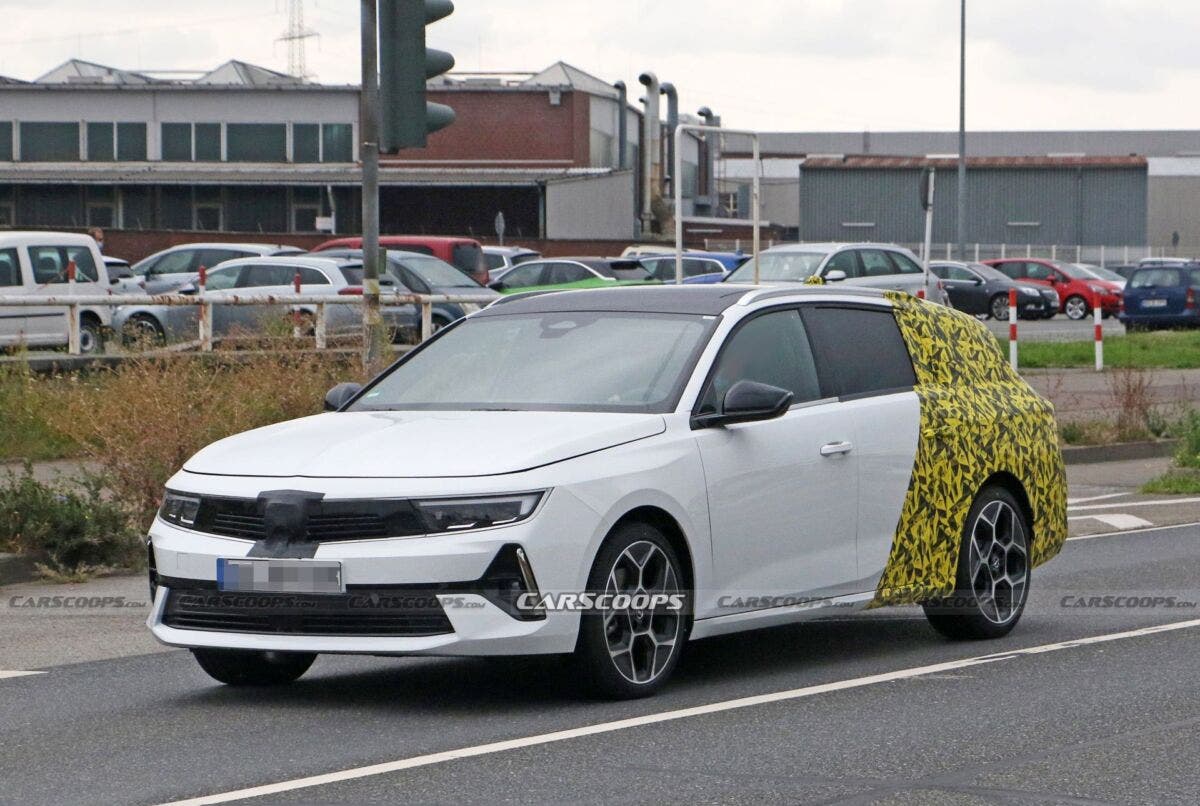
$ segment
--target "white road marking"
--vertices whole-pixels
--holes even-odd
[[[1200,526],[1200,522],[1189,522],[1187,523],[1158,526],[1153,526],[1148,528],[1118,531],[1075,536],[1067,538],[1067,542],[1135,534],[1153,531],[1162,531],[1190,527],[1196,527]]]
[[[1073,506],[1087,502],[1109,499],[1133,494],[1129,492],[1116,493],[1077,498],[1068,498],[1067,501],[1068,506]]]
[[[0,679],[14,678],[19,677],[43,674],[45,672],[37,671],[4,671],[0,670]]]
[[[434,753],[205,796],[171,802],[162,806],[202,806],[226,803],[385,774],[457,760],[475,757],[655,724],[868,686],[929,675],[1032,655],[1172,631],[1200,627],[1200,619],[1194,619],[996,653],[783,691],[747,697],[525,737]]]
[[[1133,515],[1118,513],[1085,515],[1068,517],[1068,521],[1075,521],[1087,519],[1100,521],[1114,529],[1127,531],[1128,530],[1152,527],[1153,523]]]
[[[1106,504],[1096,504],[1080,506],[1068,507],[1069,510],[1084,510],[1107,509],[1154,506],[1195,503],[1200,502],[1200,497],[1188,497],[1190,498],[1163,499]]]

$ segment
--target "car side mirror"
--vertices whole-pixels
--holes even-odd
[[[354,382],[343,382],[330,389],[327,393],[324,400],[324,411],[338,411],[363,389],[362,385]]]
[[[725,393],[720,413],[695,416],[692,421],[693,428],[720,426],[739,423],[774,419],[783,415],[791,406],[794,396],[793,392],[774,386],[753,381],[743,380],[736,383]]]
[[[120,283],[121,277],[110,276],[109,283],[110,281],[110,285],[116,285]]]
[[[824,276],[825,281],[830,282],[844,281],[848,278],[844,270],[834,269],[826,272]]]

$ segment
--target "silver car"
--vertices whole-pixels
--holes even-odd
[[[208,272],[204,291],[207,298],[238,296],[271,296],[281,300],[276,305],[213,305],[212,310],[212,334],[219,337],[235,331],[261,331],[274,322],[287,323],[291,312],[297,310],[307,316],[315,316],[315,306],[310,304],[287,305],[287,298],[295,295],[295,275],[300,274],[300,295],[325,295],[361,293],[362,270],[360,261],[303,256],[247,258],[229,261]],[[113,329],[127,340],[142,338],[155,342],[197,339],[199,308],[194,305],[128,305],[118,308],[113,318]],[[362,315],[358,305],[335,305],[326,306],[326,329],[328,333],[351,332],[361,327]],[[181,293],[196,293],[196,286],[190,285],[181,289]]]
[[[131,277],[122,279],[113,288],[118,293],[143,293],[156,294],[172,292],[196,280],[200,266],[210,269],[226,261],[257,256],[280,256],[303,253],[301,248],[276,244],[250,243],[216,243],[193,243],[177,245],[153,254],[134,264]]]
[[[777,246],[760,252],[758,261],[759,281],[765,284],[812,282],[811,278],[818,277],[827,283],[842,282],[882,289],[904,291],[914,295],[923,290],[926,299],[947,305],[948,297],[938,278],[932,274],[926,276],[916,255],[904,248],[889,244],[859,243],[804,243]],[[754,283],[754,261],[750,260],[728,275],[724,282],[737,283]]]

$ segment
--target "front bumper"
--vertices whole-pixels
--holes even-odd
[[[489,655],[566,653],[574,650],[580,614],[554,610],[535,618],[515,613],[490,583],[498,559],[520,547],[529,561],[539,592],[580,589],[594,513],[566,489],[551,490],[532,517],[509,526],[427,536],[322,542],[312,559],[340,561],[346,594],[297,596],[293,607],[278,601],[289,594],[230,594],[217,591],[217,559],[248,557],[256,541],[194,532],[156,520],[150,532],[154,572],[159,582],[147,624],[158,641],[173,646],[331,653]],[[423,600],[416,613],[389,608],[388,597],[414,595]],[[205,611],[205,597],[229,597],[227,606]]]

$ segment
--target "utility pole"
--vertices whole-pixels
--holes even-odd
[[[380,264],[379,227],[379,126],[380,118],[378,84],[377,0],[361,0],[361,62],[362,84],[360,106],[360,156],[363,174],[362,187],[362,215],[364,282],[363,287],[363,366],[368,373],[374,370],[379,361],[382,337],[379,304],[379,272]]]
[[[307,70],[305,40],[318,36],[315,31],[306,27],[304,20],[304,0],[288,0],[288,28],[276,41],[286,42],[288,49],[289,74],[304,80],[310,77]]]
[[[966,95],[965,82],[966,0],[960,0],[960,67],[959,124],[957,179],[957,224],[958,260],[966,260],[966,220],[967,214],[966,191],[966,139],[965,106]]]

